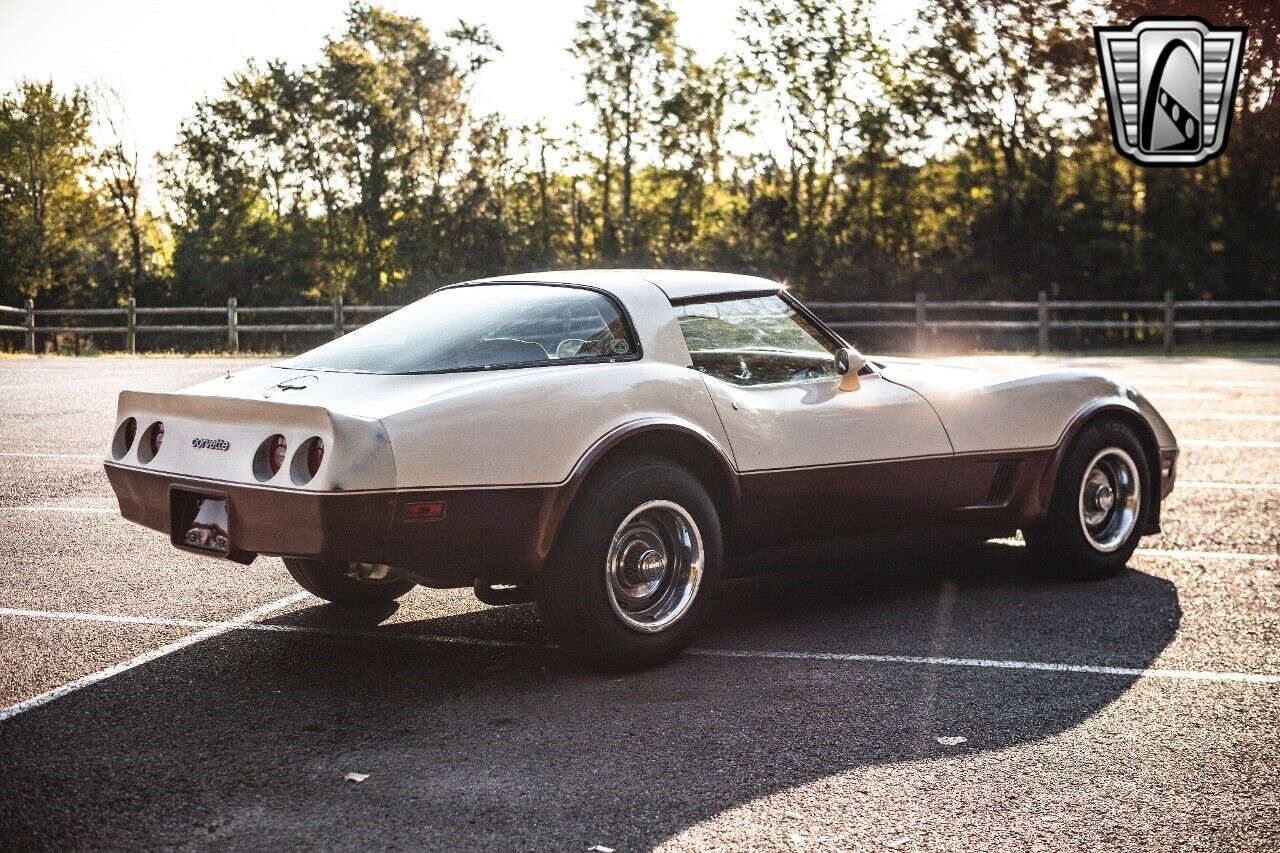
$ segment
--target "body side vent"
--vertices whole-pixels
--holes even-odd
[[[1014,485],[1017,479],[1017,475],[1023,460],[1019,459],[1007,459],[999,462],[989,488],[987,498],[987,505],[1003,505],[1008,501]]]

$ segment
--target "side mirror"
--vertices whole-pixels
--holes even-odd
[[[839,387],[840,391],[854,391],[860,389],[860,382],[858,376],[859,371],[865,367],[867,363],[865,358],[857,350],[850,348],[841,348],[835,355],[835,367],[837,374],[841,377]]]

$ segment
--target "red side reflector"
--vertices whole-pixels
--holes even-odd
[[[406,504],[405,508],[404,521],[421,521],[442,519],[445,515],[445,502],[415,502]]]

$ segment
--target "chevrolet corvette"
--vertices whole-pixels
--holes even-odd
[[[977,369],[907,359],[864,357],[774,280],[709,272],[599,270],[506,276],[455,284],[301,355],[213,379],[176,393],[122,392],[105,466],[124,518],[167,535],[177,549],[245,563],[260,555],[278,556],[304,590],[340,606],[389,603],[415,587],[471,587],[486,604],[534,601],[553,637],[580,664],[621,669],[653,665],[677,654],[695,636],[724,577],[767,568],[798,549],[880,555],[950,547],[1023,533],[1029,569],[1077,578],[1100,578],[1123,567],[1143,535],[1158,531],[1161,502],[1173,489],[1178,444],[1165,421],[1142,395],[1119,380],[1091,372],[1059,371],[1008,379]]]

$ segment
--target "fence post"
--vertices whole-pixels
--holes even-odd
[[[1048,298],[1046,292],[1042,290],[1038,293],[1037,317],[1038,321],[1037,354],[1044,355],[1049,349],[1049,315]]]
[[[923,292],[916,292],[916,343],[915,348],[917,353],[924,352],[926,344],[926,294]]]
[[[238,321],[237,298],[233,296],[228,299],[227,310],[227,349],[232,353],[239,353]]]
[[[1175,307],[1174,294],[1172,290],[1166,290],[1165,294],[1164,305],[1163,342],[1165,355],[1170,357],[1173,353],[1174,337]]]
[[[25,303],[26,313],[26,350],[28,354],[34,355],[36,351],[35,336],[35,316],[34,299],[28,298]]]
[[[343,298],[341,294],[335,297],[333,305],[333,335],[334,339],[341,337],[344,333],[344,319]]]
[[[132,355],[136,354],[136,299],[132,296],[128,301],[126,308],[126,347],[128,354]]]

